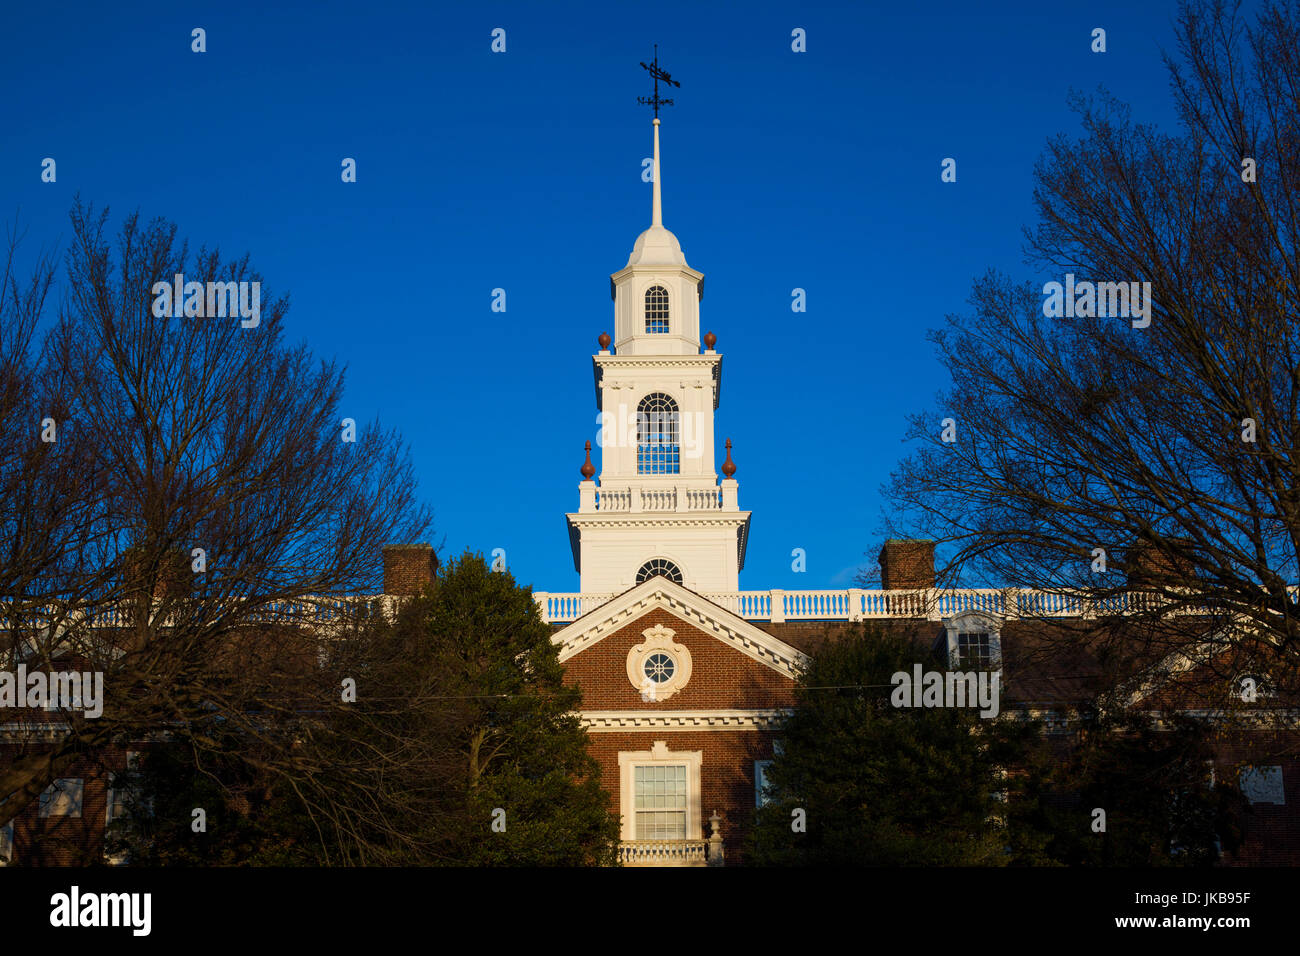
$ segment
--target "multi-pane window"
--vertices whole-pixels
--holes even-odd
[[[1239,773],[1239,786],[1241,792],[1251,804],[1266,804],[1285,805],[1285,795],[1283,783],[1282,766],[1250,766],[1242,768]]]
[[[645,333],[669,333],[669,315],[668,292],[663,286],[654,285],[647,290],[645,296]]]
[[[666,577],[670,580],[679,585],[683,584],[683,577],[679,568],[672,562],[662,558],[655,558],[645,563],[638,571],[636,577],[636,584],[640,584],[657,575]]]
[[[634,788],[635,840],[685,840],[687,833],[686,808],[686,765],[652,765],[634,767]]]
[[[678,406],[670,396],[662,393],[651,393],[641,400],[638,406],[637,423],[637,474],[678,474],[680,469],[679,418]]]
[[[756,807],[764,807],[773,801],[774,797],[773,789],[768,779],[768,771],[772,764],[773,760],[760,760],[754,762],[755,797]]]
[[[58,816],[81,817],[84,788],[84,778],[59,778],[40,795],[39,804],[39,816],[43,818]]]
[[[670,655],[661,652],[657,652],[647,657],[644,663],[643,668],[646,677],[655,684],[663,683],[671,679],[676,669],[675,662]]]
[[[977,668],[992,666],[994,658],[993,644],[991,636],[988,632],[960,632],[957,638],[957,666],[963,666]]]

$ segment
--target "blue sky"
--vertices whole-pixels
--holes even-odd
[[[0,148],[0,213],[26,225],[28,250],[65,243],[74,194],[114,212],[169,217],[191,241],[250,257],[273,291],[290,292],[289,335],[348,365],[347,414],[397,427],[411,445],[421,485],[448,551],[505,549],[512,572],[541,591],[577,590],[563,514],[575,509],[583,443],[597,431],[590,356],[613,320],[607,275],[621,268],[650,215],[650,186],[640,179],[652,137],[642,61],[657,41],[662,64],[683,84],[662,116],[664,219],[706,281],[701,320],[726,358],[717,438],[732,437],[742,506],[754,512],[742,589],[849,587],[856,566],[873,561],[880,542],[880,488],[902,453],[907,413],[929,409],[947,382],[924,333],[964,307],[974,278],[993,266],[1024,278],[1021,227],[1033,222],[1031,169],[1048,136],[1079,131],[1066,95],[1103,86],[1133,105],[1135,118],[1171,128],[1175,121],[1161,49],[1173,50],[1173,2],[848,4],[747,2],[398,4],[228,2],[14,5],[3,15],[4,146]],[[1092,28],[1107,29],[1107,53],[1090,52]],[[40,182],[42,158],[57,159],[57,183]],[[357,159],[357,183],[340,182],[342,158]],[[191,53],[191,28],[207,30],[207,53]],[[944,157],[957,159],[957,183],[939,181]],[[793,288],[806,289],[808,312],[790,312]],[[791,549],[806,549],[807,572],[791,571]],[[792,29],[806,30],[807,53],[791,52]],[[506,53],[491,53],[491,32],[506,30]],[[507,312],[490,311],[496,287],[507,290]]]

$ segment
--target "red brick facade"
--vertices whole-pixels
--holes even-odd
[[[768,712],[793,707],[795,684],[788,662],[857,627],[842,621],[759,624],[743,621],[702,597],[661,581],[643,584],[567,626],[557,626],[567,683],[581,686],[590,750],[600,766],[613,813],[627,814],[619,754],[650,752],[661,741],[670,754],[699,754],[699,784],[690,794],[700,813],[690,839],[709,837],[709,816],[719,813],[727,865],[740,863],[756,805],[755,761],[771,760],[776,732]],[[1216,773],[1235,783],[1239,767],[1250,764],[1282,768],[1282,803],[1255,802],[1245,820],[1242,849],[1224,854],[1225,865],[1300,865],[1300,730],[1255,729],[1222,736],[1216,754]],[[1055,627],[1029,621],[1008,621],[1001,627],[1008,709],[1015,706],[1064,710],[1114,684],[1115,675],[1099,667],[1080,647],[1071,648]],[[41,816],[37,800],[14,820],[14,861],[33,865],[84,865],[102,861],[109,771],[123,769],[127,754],[114,750],[78,762],[59,775],[84,781],[80,816]],[[656,626],[672,631],[671,642],[690,651],[690,678],[667,699],[648,699],[628,675],[628,655]],[[384,552],[391,594],[413,590],[434,572],[429,550],[405,547]],[[936,621],[900,620],[879,623],[926,646],[943,642],[943,624]],[[1176,710],[1189,706],[1189,680],[1185,675],[1148,699],[1142,706]],[[1281,696],[1262,697],[1258,707],[1293,707],[1296,702],[1283,687]],[[0,744],[0,763],[17,755],[16,744]],[[1237,663],[1217,670],[1232,675],[1247,665]],[[1135,666],[1144,673],[1155,661],[1139,661]],[[1206,707],[1204,691],[1192,709]],[[904,548],[906,560],[924,558]]]
[[[1242,845],[1236,853],[1225,853],[1224,862],[1229,865],[1258,866],[1293,866],[1300,863],[1300,827],[1296,823],[1300,805],[1300,751],[1300,732],[1253,733],[1250,739],[1223,743],[1216,748],[1216,772],[1236,784],[1236,769],[1245,763],[1281,767],[1284,804],[1254,803],[1242,821]]]
[[[580,684],[584,695],[583,710],[634,710],[657,711],[784,708],[793,705],[793,682],[790,678],[749,657],[664,609],[652,610],[566,661],[566,682]],[[693,660],[693,675],[685,687],[667,700],[657,702],[643,701],[641,691],[628,680],[625,663],[632,647],[645,642],[644,631],[658,624],[674,631],[674,641],[688,648]]]
[[[684,711],[766,710],[793,706],[794,679],[752,658],[668,610],[659,608],[648,611],[566,661],[566,680],[583,688],[583,711],[626,711],[647,714]],[[766,729],[678,729],[652,726],[643,729],[610,731],[597,729],[589,731],[590,750],[602,767],[602,784],[610,795],[612,813],[623,815],[619,753],[650,751],[655,741],[663,741],[672,753],[701,751],[700,808],[705,823],[700,836],[709,837],[708,819],[716,811],[722,819],[722,833],[727,864],[742,862],[741,846],[751,826],[756,802],[754,762],[771,759],[773,733]],[[658,624],[673,631],[673,641],[687,648],[692,658],[692,675],[685,686],[666,700],[648,701],[628,677],[626,663],[630,650],[646,640],[644,632]]]
[[[92,758],[79,758],[60,773],[60,780],[81,780],[82,796],[79,815],[59,814],[41,817],[41,799],[34,800],[13,821],[12,861],[35,866],[85,866],[103,862],[105,830],[110,773],[125,769],[126,751],[111,747]],[[18,754],[17,746],[0,747],[0,762]]]
[[[611,812],[622,814],[619,752],[648,752],[656,741],[663,741],[672,753],[701,751],[701,808],[703,820],[702,837],[710,836],[709,818],[716,811],[722,820],[722,835],[725,848],[725,862],[729,865],[743,862],[742,845],[751,828],[756,801],[754,761],[771,760],[773,734],[766,731],[648,731],[589,733],[589,750],[601,765],[602,784],[610,795]]]

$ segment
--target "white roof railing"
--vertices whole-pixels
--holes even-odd
[[[895,619],[942,620],[964,612],[980,612],[1006,619],[1029,618],[1088,618],[1108,614],[1125,614],[1152,610],[1162,601],[1155,593],[1131,591],[1098,598],[1060,592],[1023,589],[962,589],[874,590],[854,589],[705,592],[701,596],[743,619],[774,623],[793,621],[857,621]],[[399,598],[381,593],[337,596],[311,596],[268,604],[250,619],[257,623],[341,626],[361,610],[378,610],[391,615]],[[127,605],[100,608],[90,615],[80,612],[58,617],[52,609],[23,613],[26,624],[45,629],[58,620],[60,631],[72,627],[112,628],[132,626],[135,609]],[[616,597],[615,593],[533,592],[544,622],[565,624],[576,620]],[[1179,607],[1176,614],[1210,613],[1210,609]],[[0,601],[0,630],[7,626],[5,605]],[[1300,587],[1288,588],[1293,600],[1300,596]]]
[[[1150,610],[1160,601],[1156,594],[1136,591],[1097,598],[1051,591],[1020,589],[930,589],[910,590],[790,590],[744,591],[701,594],[705,598],[744,619],[774,623],[793,621],[854,621],[894,619],[942,620],[971,610],[1009,619],[1024,618],[1087,618],[1105,614],[1122,614]],[[567,623],[578,619],[617,595],[607,594],[533,592],[544,620],[549,623]],[[1180,609],[1181,613],[1199,613],[1194,609]]]

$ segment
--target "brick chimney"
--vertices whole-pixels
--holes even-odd
[[[934,542],[929,540],[890,539],[885,542],[879,556],[882,589],[923,589],[935,587],[934,560]]]
[[[1193,567],[1188,561],[1160,551],[1156,546],[1143,542],[1135,542],[1128,549],[1124,556],[1128,582],[1134,585],[1141,585],[1178,582],[1193,576]]]
[[[438,560],[431,546],[426,543],[385,545],[382,549],[384,570],[383,594],[404,596],[417,594],[432,581],[438,566]]]
[[[121,554],[120,567],[123,583],[142,596],[146,593],[145,584],[153,579],[152,598],[161,599],[167,596],[183,597],[193,591],[195,575],[191,568],[191,559],[189,553],[182,550],[169,551],[156,555],[157,567],[151,570],[148,552],[138,546],[130,546]]]

